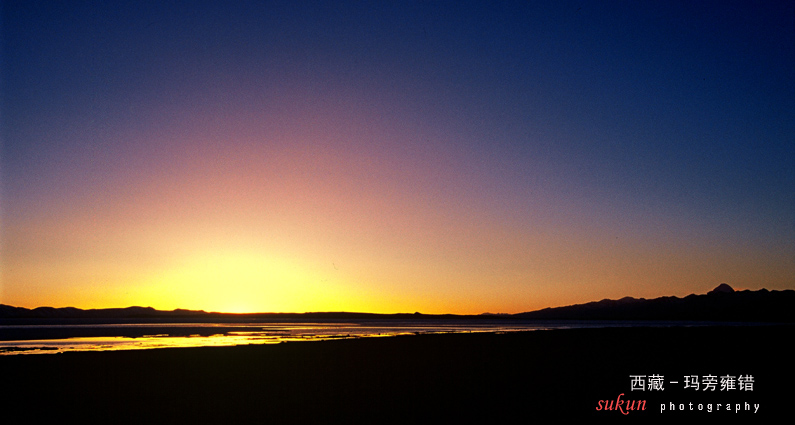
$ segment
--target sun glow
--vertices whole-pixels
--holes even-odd
[[[311,272],[309,268],[283,258],[247,252],[198,255],[158,275],[141,289],[146,293],[141,295],[169,308],[200,308],[204,310],[235,313],[303,311],[321,305],[334,295],[335,287]]]

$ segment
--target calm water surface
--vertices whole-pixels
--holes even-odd
[[[701,325],[706,323],[678,322],[552,322],[468,321],[423,320],[419,321],[343,321],[329,322],[184,323],[138,323],[80,324],[0,325],[0,355],[29,354],[49,354],[73,351],[99,351],[147,349],[177,347],[230,346],[256,344],[272,344],[290,341],[300,341],[392,336],[414,334],[492,332],[509,332],[591,327]]]

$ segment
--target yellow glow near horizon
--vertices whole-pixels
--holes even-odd
[[[154,304],[168,308],[200,308],[204,310],[235,313],[277,311],[301,311],[326,302],[334,289],[331,285],[321,285],[321,279],[298,265],[283,259],[247,252],[200,255],[157,275],[141,288],[139,297],[152,300]]]

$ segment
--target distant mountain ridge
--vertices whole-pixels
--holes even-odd
[[[209,313],[202,311],[183,310],[179,309],[171,311],[167,311],[157,310],[151,307],[138,307],[138,306],[123,308],[91,309],[87,310],[71,307],[60,308],[48,307],[41,307],[30,309],[0,304],[0,318],[129,318],[180,317],[201,316]]]
[[[223,319],[322,319],[333,320],[400,319],[405,320],[434,319],[547,320],[678,320],[711,321],[776,322],[795,322],[795,290],[770,291],[766,289],[735,291],[725,282],[706,294],[698,295],[692,294],[682,298],[671,296],[650,299],[626,297],[616,300],[608,299],[570,306],[550,308],[515,314],[456,315],[452,314],[433,315],[416,313],[383,314],[346,312],[270,313],[231,314],[179,309],[169,311],[157,310],[151,307],[134,307],[84,310],[72,307],[61,308],[41,307],[30,309],[0,304],[0,319],[122,319],[193,320],[197,321]]]
[[[276,313],[230,313],[208,312],[201,310],[195,310],[177,309],[169,311],[137,306],[122,308],[92,309],[87,310],[71,307],[60,308],[48,307],[39,307],[31,309],[0,304],[0,319],[111,319],[152,319],[181,321],[194,320],[198,322],[222,319],[259,319],[312,320],[399,319],[407,320],[419,318],[463,318],[480,316],[465,316],[449,314],[432,315],[416,313],[379,314],[375,313],[341,312]]]
[[[616,300],[609,299],[564,307],[550,308],[513,315],[513,317],[527,319],[562,320],[676,320],[711,321],[795,322],[795,290],[769,291],[765,289],[754,291],[735,291],[727,284],[723,283],[706,294],[700,295],[691,294],[683,298],[669,296],[650,299],[626,297]]]

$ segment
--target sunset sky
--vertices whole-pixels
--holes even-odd
[[[408,1],[3,1],[1,22],[0,303],[31,308],[41,306],[92,308],[142,306],[234,312],[344,311],[449,313],[516,312],[625,296],[648,298],[706,292],[724,281],[737,289],[795,289],[795,3],[782,1],[739,2],[649,1],[414,2]]]

